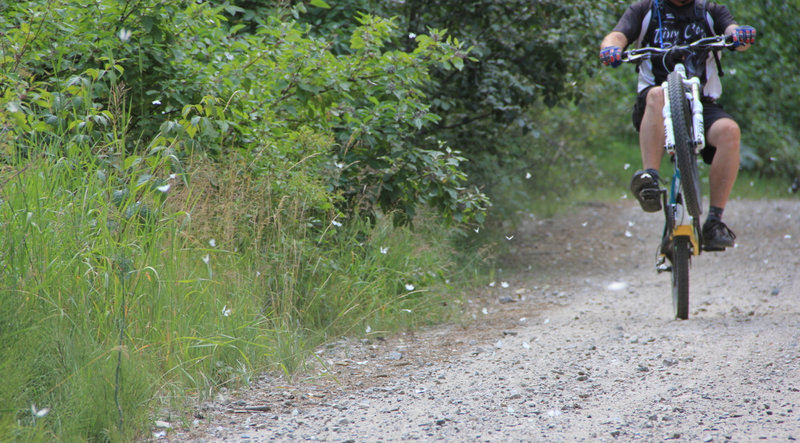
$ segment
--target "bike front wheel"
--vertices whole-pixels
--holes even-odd
[[[684,236],[679,236],[674,238],[673,244],[672,271],[673,306],[676,319],[688,319],[689,303],[689,276],[690,262],[692,254],[691,250],[690,239]]]
[[[680,173],[681,185],[683,192],[683,198],[688,214],[697,219],[701,214],[702,197],[697,164],[697,159],[692,134],[692,117],[691,108],[685,94],[685,90],[682,78],[679,73],[674,71],[669,74],[667,79],[669,92],[670,107],[675,144],[676,166]]]

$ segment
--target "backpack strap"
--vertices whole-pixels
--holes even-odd
[[[706,22],[706,26],[708,25],[708,21],[706,19],[706,0],[694,0],[694,15],[698,20],[703,19],[704,22]]]
[[[650,0],[650,10],[649,15],[646,16],[646,20],[648,24],[645,28],[644,25],[642,31],[640,38],[642,42],[647,33],[656,21],[658,27],[662,27],[662,17],[664,13],[663,0]],[[663,42],[660,42],[660,46],[663,46]]]
[[[654,4],[655,4],[653,0],[650,0],[650,5],[649,12],[647,13],[642,21],[640,33],[638,38],[636,42],[637,46],[641,46],[647,33],[652,25],[652,20],[655,15]]]
[[[708,3],[704,0],[695,0],[695,15],[698,20],[702,19],[705,26],[706,30],[709,35],[716,35],[712,26],[707,16],[706,3]],[[720,61],[719,50],[715,49],[711,51],[713,55],[716,65],[718,73],[720,77],[724,76],[724,72]]]
[[[702,20],[704,22],[708,32],[713,35],[713,30],[710,25],[707,19],[706,12],[706,0],[695,0],[694,8],[695,16],[698,20]]]

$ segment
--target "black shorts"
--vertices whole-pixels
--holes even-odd
[[[733,119],[733,117],[724,110],[722,106],[713,99],[706,97],[702,97],[703,107],[704,128],[706,135],[713,123],[720,119],[725,118]],[[633,124],[638,133],[640,129],[641,123],[646,105],[646,96],[652,86],[640,92],[634,105],[632,115]],[[705,147],[701,152],[702,157],[705,163],[711,164],[717,148],[707,143]]]

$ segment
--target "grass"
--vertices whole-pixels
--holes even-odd
[[[393,226],[390,219],[340,219],[335,213],[315,211],[313,183],[301,184],[311,190],[277,197],[269,179],[256,179],[238,162],[215,165],[199,162],[192,174],[172,175],[167,156],[128,157],[103,160],[88,146],[61,156],[53,145],[44,156],[7,163],[0,172],[0,371],[0,441],[126,441],[145,437],[159,410],[179,410],[191,399],[209,395],[220,387],[241,385],[257,370],[278,370],[290,375],[305,365],[315,345],[342,335],[360,335],[367,331],[393,331],[439,321],[453,312],[453,282],[460,279],[448,229],[434,220],[423,220],[415,230]]]

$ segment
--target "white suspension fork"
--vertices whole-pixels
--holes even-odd
[[[703,105],[701,99],[701,85],[700,81],[696,76],[686,81],[686,76],[685,67],[681,64],[677,64],[675,70],[680,73],[684,84],[690,87],[690,92],[686,92],[686,98],[691,101],[693,140],[696,152],[699,153],[705,146],[703,110]],[[664,92],[664,107],[662,111],[662,115],[664,120],[665,140],[665,148],[669,154],[674,154],[675,146],[675,140],[671,110],[668,83],[669,82],[665,82],[661,84]]]
[[[698,154],[705,146],[704,125],[703,112],[703,105],[701,100],[700,87],[701,89],[700,80],[696,77],[684,82],[691,86],[692,117],[695,151]]]

